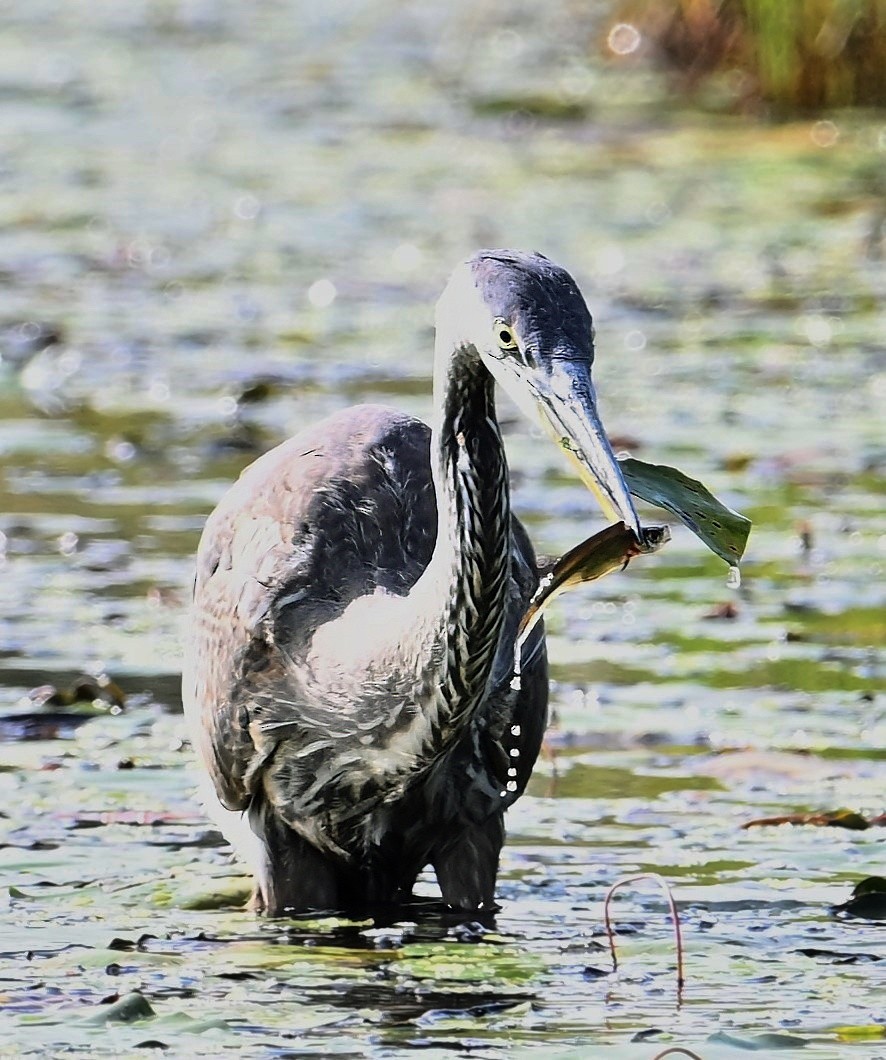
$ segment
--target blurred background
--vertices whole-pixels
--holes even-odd
[[[883,761],[883,406],[886,401],[886,4],[881,0],[548,0],[303,2],[0,0],[0,867],[11,912],[0,959],[10,961],[0,1027],[35,1048],[117,1049],[189,1033],[187,1051],[283,1046],[294,1035],[315,1049],[387,1056],[421,1042],[450,1052],[479,1041],[489,1057],[515,1041],[530,1049],[603,1047],[641,1057],[631,1036],[706,1043],[706,1058],[767,1033],[805,1035],[815,1056],[872,1048],[884,1025],[868,998],[883,928],[835,921],[827,910],[882,865]],[[471,948],[445,924],[412,928],[321,927],[289,935],[234,910],[246,888],[195,802],[179,694],[180,636],[203,519],[244,465],[306,423],[357,400],[383,401],[429,417],[433,305],[452,266],[483,245],[537,249],[570,269],[584,291],[598,326],[596,376],[603,417],[617,449],[693,474],[755,521],[740,589],[727,587],[725,566],[681,528],[662,554],[564,598],[550,619],[554,723],[532,792],[511,812],[496,938]],[[620,874],[658,869],[675,881],[697,949],[693,1006],[673,1009],[667,931],[656,896],[634,898],[634,978],[593,983],[599,896]],[[558,555],[600,526],[594,503],[554,450],[502,401],[518,510],[542,553]],[[69,1015],[138,989],[153,1007],[152,1030],[70,1030]],[[753,817],[852,808],[857,828],[740,828]],[[209,1038],[182,1023],[183,998],[197,997]],[[778,989],[758,996],[762,962]],[[292,964],[309,940],[315,960]]]

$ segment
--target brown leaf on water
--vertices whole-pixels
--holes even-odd
[[[810,813],[799,813],[752,820],[743,824],[742,829],[748,829],[752,827],[790,824],[793,825],[810,825],[824,827],[838,827],[854,830],[864,830],[870,827],[884,824],[883,815],[869,819],[855,811],[843,809],[833,811],[826,811]]]
[[[733,601],[728,601],[718,605],[707,611],[701,617],[706,620],[733,620],[738,617],[739,610]]]
[[[741,472],[746,470],[750,467],[754,460],[753,454],[744,452],[735,452],[726,455],[720,462],[721,467],[730,472]]]

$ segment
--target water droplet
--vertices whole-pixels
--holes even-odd
[[[729,570],[726,583],[728,588],[736,590],[740,588],[741,584],[741,575],[740,568],[736,565],[732,565]]]

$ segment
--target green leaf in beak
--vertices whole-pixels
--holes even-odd
[[[742,558],[751,527],[751,521],[722,504],[699,482],[668,466],[648,463],[632,458],[626,458],[619,461],[623,476],[631,493],[644,501],[672,512],[709,548],[731,566],[736,567]]]

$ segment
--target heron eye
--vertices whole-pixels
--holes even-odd
[[[518,346],[516,338],[513,331],[507,323],[499,319],[494,323],[494,332],[497,343],[502,350],[516,350]]]

